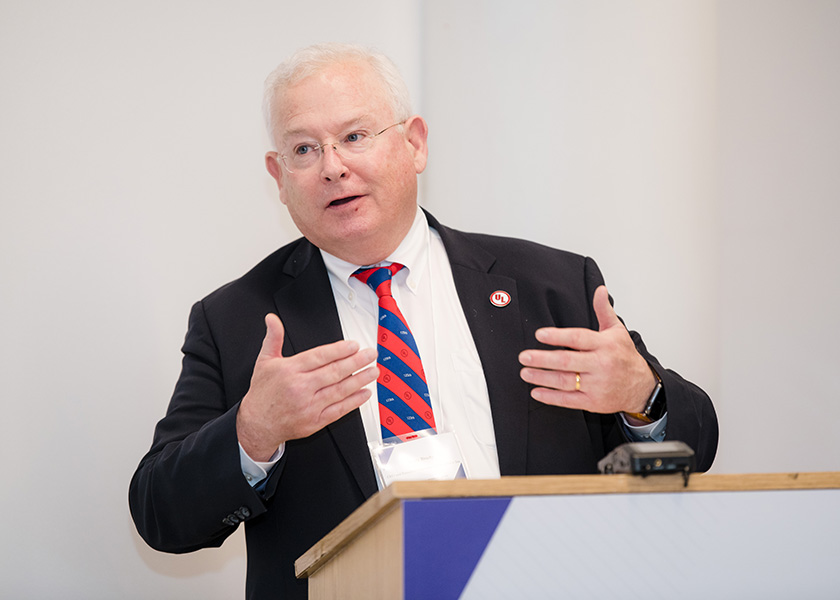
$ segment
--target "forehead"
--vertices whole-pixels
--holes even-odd
[[[277,103],[277,132],[283,139],[292,135],[334,133],[351,124],[368,122],[372,125],[388,120],[393,112],[382,81],[369,65],[358,62],[343,62],[324,67],[288,87]]]

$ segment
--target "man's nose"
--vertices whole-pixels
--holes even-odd
[[[337,144],[326,144],[322,146],[322,155],[321,160],[322,176],[328,181],[334,181],[346,177],[348,170],[339,151]]]

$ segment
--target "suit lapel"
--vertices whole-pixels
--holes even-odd
[[[519,375],[520,367],[516,356],[525,346],[516,281],[508,276],[492,273],[496,257],[460,233],[442,226],[427,212],[430,224],[439,232],[448,254],[457,291],[481,360],[487,384],[496,438],[501,475],[525,474],[527,454],[527,435],[529,386],[522,381]],[[501,290],[510,294],[510,303],[499,308],[489,301],[493,293]]]
[[[292,255],[284,266],[284,274],[289,277],[289,283],[275,293],[274,301],[285,328],[284,355],[290,355],[339,340],[343,338],[340,322],[328,276],[320,252],[310,243],[304,240],[297,251]],[[376,492],[377,487],[359,410],[354,410],[327,427],[366,498]]]

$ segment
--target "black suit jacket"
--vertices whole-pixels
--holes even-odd
[[[140,535],[155,549],[179,553],[219,545],[244,520],[248,554],[247,598],[306,598],[307,584],[294,578],[293,562],[377,490],[359,411],[355,411],[309,437],[288,442],[283,458],[271,473],[261,493],[251,488],[242,475],[235,426],[238,403],[248,390],[253,367],[265,333],[264,314],[276,312],[285,325],[284,356],[341,339],[342,334],[329,280],[319,251],[302,238],[273,253],[243,277],[219,289],[193,306],[183,352],[183,368],[166,415],[157,425],[151,450],[142,460],[130,484],[130,508]],[[430,225],[440,233],[450,260],[457,291],[480,357],[487,383],[502,475],[596,473],[598,460],[625,440],[615,415],[600,415],[544,405],[529,398],[530,386],[519,378],[518,353],[535,345],[534,331],[543,326],[599,328],[592,306],[593,290],[604,281],[592,259],[519,240],[458,232],[445,227],[429,216]],[[694,448],[699,469],[709,469],[716,451],[718,432],[713,404],[702,390],[660,366],[635,333],[631,333],[637,348],[662,378],[668,405],[667,437],[684,441]],[[488,298],[497,289],[510,293],[512,302],[502,309],[492,305]]]

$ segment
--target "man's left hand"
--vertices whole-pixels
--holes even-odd
[[[606,287],[602,285],[594,292],[593,305],[599,324],[598,332],[584,328],[542,328],[536,331],[536,339],[543,344],[564,348],[555,350],[525,350],[518,357],[524,367],[521,371],[521,379],[536,386],[531,393],[533,398],[544,403],[597,413],[642,412],[656,384],[656,380],[646,361],[638,352],[627,330],[618,318],[610,303]]]

